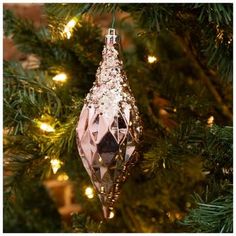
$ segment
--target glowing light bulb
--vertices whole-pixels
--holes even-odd
[[[105,188],[103,187],[105,186],[101,186],[101,190],[100,188],[101,193],[104,193]]]
[[[66,181],[70,178],[69,177],[66,173],[61,173],[63,174],[58,175],[57,180],[60,181]]]
[[[207,121],[207,125],[208,127],[212,127],[214,122],[214,116],[210,116]]]
[[[175,218],[178,220],[180,220],[182,217],[180,213],[175,213]]]
[[[166,168],[166,165],[164,160],[163,163],[163,168]]]
[[[74,18],[70,20],[66,25],[63,32],[66,36],[68,40],[69,39],[71,38],[73,28],[75,27],[78,21],[76,18]]]
[[[67,24],[66,26],[70,28],[73,28],[76,24],[76,23],[75,19],[71,19]]]
[[[157,61],[157,58],[154,56],[149,55],[148,58],[148,63],[152,64],[153,63]]]
[[[110,219],[114,218],[115,215],[113,211],[110,211],[108,219],[109,218]]]
[[[55,132],[55,129],[50,125],[46,123],[41,123],[40,125],[40,129],[46,132]]]
[[[70,39],[72,34],[68,29],[67,31],[65,31],[67,38],[68,39]]]
[[[54,81],[65,82],[67,79],[67,75],[64,73],[60,73],[58,74],[52,78]]]
[[[60,160],[53,158],[55,159],[51,159],[51,161],[50,161],[52,169],[54,174],[56,174],[58,170],[62,165],[62,162]]]
[[[93,188],[89,187],[88,186],[85,190],[85,195],[90,199],[94,197],[94,193]]]

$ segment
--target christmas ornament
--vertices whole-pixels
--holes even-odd
[[[110,28],[105,38],[105,45],[102,53],[103,59],[100,64],[96,74],[96,80],[85,100],[76,129],[77,135],[77,145],[83,164],[86,169],[97,192],[103,206],[104,218],[111,218],[113,214],[113,207],[120,193],[121,184],[125,181],[130,169],[134,164],[138,158],[137,145],[140,141],[142,129],[139,113],[125,74],[123,70],[123,64],[118,57],[118,52],[115,47],[117,44],[117,36],[114,29]]]

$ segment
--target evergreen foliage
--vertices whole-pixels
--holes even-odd
[[[221,196],[214,200],[209,203],[204,203],[204,202],[198,195],[198,199],[194,199],[197,203],[197,208],[191,211],[191,215],[190,213],[185,219],[184,223],[194,229],[195,232],[216,232],[216,233],[220,232],[220,233],[224,232],[226,233],[233,232],[233,220],[232,222],[233,207],[232,209],[233,204],[232,191],[231,191],[227,194],[229,195]]]
[[[4,232],[169,232],[233,232],[233,225],[233,190],[233,169],[232,86],[233,44],[232,39],[233,5],[228,3],[166,4],[124,4],[66,3],[64,4],[44,4],[44,13],[47,17],[47,27],[36,28],[31,21],[21,19],[8,10],[4,10],[4,34],[11,37],[19,50],[27,55],[32,54],[39,60],[34,67],[26,68],[20,62],[3,61],[4,91],[4,127]],[[131,47],[121,50],[122,60],[142,117],[144,128],[143,142],[140,149],[141,158],[123,187],[121,196],[117,204],[116,217],[106,222],[101,222],[101,207],[97,197],[89,201],[84,194],[84,188],[91,184],[80,160],[75,141],[75,129],[84,98],[92,85],[101,56],[103,40],[100,27],[92,19],[106,13],[112,14],[129,13],[128,17],[115,22],[115,26],[124,38],[129,40]],[[43,181],[53,175],[50,163],[51,158],[57,158],[65,162],[61,169],[66,172],[76,188],[75,198],[83,205],[83,214],[72,214],[73,226],[63,225],[56,207],[43,186]],[[68,40],[63,34],[63,29],[71,18],[75,18],[79,21]],[[45,132],[39,129],[39,121],[45,121],[53,125],[55,132]],[[61,85],[51,79],[60,72],[66,73],[68,77],[67,81]],[[157,56],[157,62],[152,64],[147,62],[148,55]],[[214,125],[207,123],[210,116],[215,116]]]

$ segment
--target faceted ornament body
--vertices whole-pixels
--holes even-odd
[[[120,191],[121,183],[124,182],[130,169],[138,158],[136,148],[140,140],[142,127],[138,111],[128,83],[127,78],[122,69],[122,63],[118,57],[118,52],[113,45],[116,43],[116,37],[114,29],[109,29],[109,33],[106,37],[106,44],[103,50],[103,58],[97,71],[96,80],[85,100],[76,130],[77,134],[77,145],[83,164],[86,169],[97,192],[103,206],[104,217],[108,218],[119,195]]]

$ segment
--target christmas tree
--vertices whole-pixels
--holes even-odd
[[[12,39],[17,48],[27,60],[21,61],[5,60],[3,64],[4,160],[4,211],[3,227],[4,232],[128,232],[233,232],[233,140],[232,113],[233,23],[233,4],[227,3],[151,3],[147,4],[141,3],[106,3],[102,4],[88,3],[42,4],[46,24],[36,26],[30,21],[19,17],[10,10],[4,9],[4,36]],[[76,139],[76,127],[84,100],[95,79],[95,74],[101,60],[105,33],[108,28],[115,28],[120,36],[119,53],[140,113],[143,125],[143,135],[139,153],[139,159],[123,186],[113,214],[107,221],[103,219],[101,203],[78,154]],[[102,16],[108,21],[106,27],[101,26]]]

